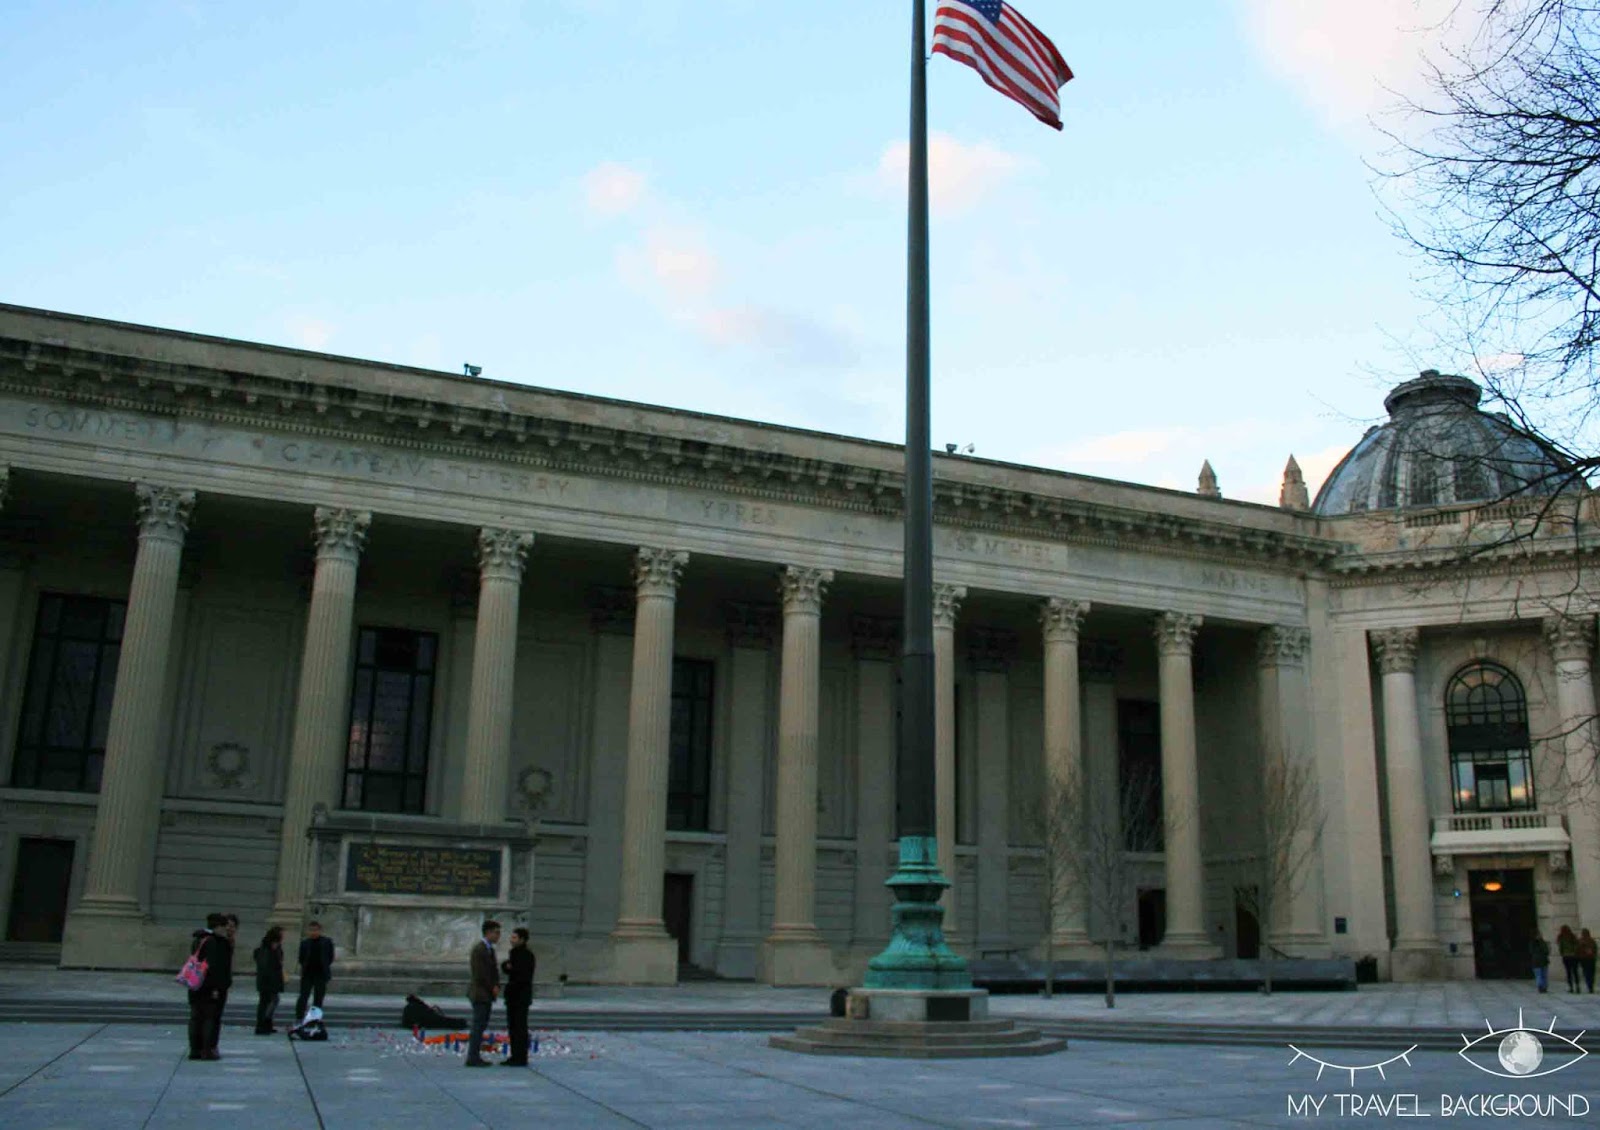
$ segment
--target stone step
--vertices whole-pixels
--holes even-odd
[[[967,1034],[980,1035],[1010,1031],[1016,1027],[1016,1021],[1003,1018],[967,1021],[905,1021],[865,1020],[831,1017],[823,1022],[823,1027],[832,1031],[869,1033],[875,1035],[899,1035],[932,1033]]]
[[[829,1023],[819,1027],[801,1027],[797,1034],[823,1042],[843,1041],[848,1042],[894,1040],[931,1045],[972,1043],[976,1041],[1025,1042],[1040,1035],[1036,1029],[1019,1027],[1010,1022],[980,1022],[984,1025],[951,1023],[934,1026],[915,1026],[904,1024],[877,1024],[869,1022],[855,1022],[855,1027],[845,1027]]]
[[[954,1043],[925,1044],[889,1037],[874,1041],[858,1041],[820,1040],[809,1038],[798,1033],[769,1037],[769,1045],[779,1049],[815,1055],[926,1059],[939,1058],[991,1058],[1047,1055],[1066,1050],[1067,1041],[1030,1032],[1031,1039],[1021,1043],[1011,1042],[1002,1043],[989,1040]]]

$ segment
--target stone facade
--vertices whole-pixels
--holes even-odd
[[[0,890],[10,899],[3,953],[55,956],[66,966],[172,968],[207,910],[234,909],[251,930],[325,915],[350,960],[389,961],[418,921],[461,932],[446,899],[377,893],[351,903],[343,861],[362,838],[403,847],[497,845],[497,885],[459,903],[527,921],[546,975],[615,982],[672,982],[682,961],[729,976],[818,985],[856,978],[886,937],[893,831],[902,474],[896,446],[0,305]],[[1474,976],[1474,876],[1526,874],[1539,927],[1600,922],[1600,833],[1586,804],[1594,770],[1592,498],[1574,500],[1585,521],[1498,544],[1520,518],[1450,509],[1328,515],[1306,509],[1302,482],[1273,508],[941,454],[935,457],[937,824],[955,945],[970,955],[1039,950],[1048,935],[1067,957],[1106,935],[1150,943],[1176,959],[1235,956],[1261,941],[1302,956],[1371,956],[1393,977]],[[1044,901],[1028,803],[1052,775],[1075,775],[1109,798],[1137,746],[1155,758],[1164,850],[1130,850],[1138,895],[1110,919]],[[1461,672],[1485,661],[1522,687],[1532,778],[1505,810],[1458,804],[1447,697]],[[1309,865],[1273,923],[1250,924],[1237,898],[1262,850],[1263,758],[1279,747],[1314,765],[1318,820]]]

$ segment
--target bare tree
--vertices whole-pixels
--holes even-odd
[[[1600,6],[1589,0],[1461,0],[1451,17],[1449,38],[1462,45],[1435,58],[1428,95],[1405,104],[1403,121],[1391,134],[1400,161],[1385,173],[1403,190],[1392,211],[1400,234],[1437,267],[1435,295],[1454,316],[1454,343],[1470,349],[1492,401],[1518,430],[1540,438],[1565,456],[1575,482],[1585,482],[1600,466],[1600,370],[1596,366],[1600,335]]]
[[[1263,992],[1271,993],[1276,928],[1305,882],[1310,868],[1318,857],[1325,816],[1318,794],[1315,767],[1309,758],[1294,756],[1281,749],[1269,749],[1263,753],[1262,786],[1259,826],[1260,850],[1246,869],[1249,882],[1237,889],[1238,900],[1255,916],[1262,935],[1260,952],[1263,975]]]
[[[1143,841],[1159,834],[1162,822],[1158,779],[1144,772],[1125,773],[1118,783],[1115,804],[1098,803],[1081,772],[1049,775],[1041,795],[1031,807],[1026,821],[1040,847],[1043,872],[1041,899],[1046,925],[1045,958],[1045,996],[1053,996],[1056,926],[1081,913],[1092,934],[1098,930],[1104,965],[1104,999],[1107,1008],[1115,1008],[1115,980],[1117,948],[1122,941],[1122,923],[1135,897],[1136,869],[1130,853],[1158,847]]]

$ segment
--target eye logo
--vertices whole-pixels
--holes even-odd
[[[1463,1035],[1465,1045],[1457,1054],[1484,1073],[1506,1078],[1536,1078],[1566,1069],[1589,1054],[1579,1043],[1585,1033],[1581,1031],[1574,1038],[1555,1033],[1555,1017],[1547,1030],[1527,1029],[1519,1009],[1518,1025],[1498,1031],[1486,1020],[1487,1032],[1473,1040]],[[1546,1041],[1563,1043],[1577,1054],[1563,1062],[1548,1066]],[[1482,1061],[1491,1050],[1496,1057],[1490,1064]],[[1550,1051],[1557,1054],[1564,1053],[1564,1049],[1554,1048]],[[1480,1058],[1473,1058],[1475,1049]],[[1491,1063],[1498,1063],[1498,1071]]]
[[[1409,1055],[1416,1050],[1418,1045],[1414,1044],[1399,1054],[1377,1062],[1367,1064],[1349,1065],[1339,1064],[1326,1061],[1293,1045],[1287,1045],[1296,1054],[1290,1061],[1290,1066],[1304,1058],[1317,1065],[1318,1069],[1316,1078],[1321,1079],[1325,1071],[1339,1071],[1348,1073],[1350,1085],[1354,1086],[1356,1074],[1363,1071],[1376,1071],[1382,1079],[1388,1079],[1384,1069],[1398,1062],[1403,1062],[1410,1067]]]

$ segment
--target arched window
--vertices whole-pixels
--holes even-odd
[[[1459,670],[1450,681],[1445,699],[1454,807],[1457,812],[1476,812],[1533,809],[1536,805],[1531,759],[1526,697],[1520,682],[1507,668],[1487,661],[1476,661]]]

